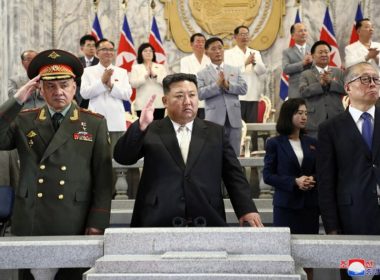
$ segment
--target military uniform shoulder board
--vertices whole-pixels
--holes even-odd
[[[99,118],[104,118],[104,116],[100,114],[84,108],[80,108],[80,110],[81,112],[89,114],[95,116]]]
[[[29,109],[25,109],[21,110],[20,114],[21,113],[36,112],[37,112],[42,109],[40,108],[31,108]]]

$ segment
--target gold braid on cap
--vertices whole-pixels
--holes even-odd
[[[62,79],[75,78],[75,74],[72,72],[72,68],[67,65],[59,64],[54,64],[52,65],[48,65],[41,68],[39,72],[40,75],[42,80],[51,80]]]

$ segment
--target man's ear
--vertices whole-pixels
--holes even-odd
[[[350,90],[350,88],[349,84],[346,84],[344,87],[347,94]]]
[[[162,98],[162,101],[165,107],[166,109],[167,107],[167,97],[165,94]]]

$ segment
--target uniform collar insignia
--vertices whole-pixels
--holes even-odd
[[[46,112],[45,108],[42,108],[39,113],[38,119],[41,121],[47,120],[46,119]]]
[[[71,117],[70,115],[70,120],[72,121],[76,121],[80,118],[79,117],[78,109],[74,109],[72,115]]]

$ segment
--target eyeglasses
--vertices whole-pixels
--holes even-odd
[[[112,48],[102,48],[97,51],[109,52],[113,52],[116,51]]]
[[[238,36],[243,37],[249,37],[249,33],[239,33]]]
[[[374,84],[379,85],[380,85],[380,78],[378,77],[374,77],[366,75],[364,76],[360,76],[355,78],[347,83],[348,84],[349,84],[359,79],[360,79],[361,84],[365,85],[369,85],[372,80]]]

